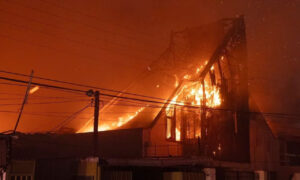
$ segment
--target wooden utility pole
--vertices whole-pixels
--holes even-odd
[[[94,156],[97,156],[98,152],[98,129],[99,113],[99,93],[100,95],[99,91],[95,91],[94,96]]]
[[[16,133],[19,122],[24,108],[24,106],[27,102],[28,96],[30,89],[32,81],[33,75],[33,69],[30,76],[30,80],[29,80],[25,94],[22,105],[21,106],[20,112],[19,113],[18,118],[15,125],[13,132],[14,134]]]

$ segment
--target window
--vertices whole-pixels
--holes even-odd
[[[10,180],[30,180],[33,178],[31,176],[21,175],[12,175],[11,177],[10,175]]]
[[[94,176],[88,176],[80,175],[76,175],[74,176],[73,176],[72,180],[94,180]]]

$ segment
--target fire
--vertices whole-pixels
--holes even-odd
[[[143,111],[145,107],[143,107],[139,109],[134,113],[130,114],[128,114],[124,117],[119,117],[117,121],[115,122],[108,122],[106,121],[102,123],[98,126],[98,131],[104,131],[116,129],[124,125],[134,118],[141,112]],[[93,126],[91,125],[86,128],[85,127],[78,131],[81,132],[92,132],[93,130]]]
[[[182,105],[189,104],[197,106],[203,106],[211,108],[217,107],[221,105],[222,100],[220,94],[220,88],[212,79],[214,78],[209,78],[209,73],[203,80],[204,84],[202,81],[190,81],[192,78],[196,79],[202,69],[203,71],[203,65],[202,65],[196,69],[195,75],[187,74],[182,77],[183,82],[188,80],[179,90],[167,106],[165,110],[167,116],[174,116],[174,111],[173,109],[175,105]],[[175,140],[180,141],[181,139],[180,134],[181,136],[180,125],[175,130]],[[170,128],[167,133],[167,138],[171,138]],[[196,137],[201,137],[201,131],[196,132]],[[210,71],[214,72],[215,67],[212,64]],[[178,84],[178,80],[176,78],[176,85]],[[208,64],[208,61],[205,61],[204,64]]]
[[[190,79],[192,77],[190,75],[186,74],[184,77],[184,79]]]
[[[175,131],[176,131],[175,137],[176,135],[175,139],[176,141],[180,141],[181,137],[180,138],[181,134],[181,133],[178,129],[177,127]]]
[[[174,74],[175,78],[175,87],[178,87],[179,83],[178,77],[175,75]]]

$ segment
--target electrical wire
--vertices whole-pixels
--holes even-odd
[[[54,30],[65,30],[65,28],[63,28],[54,24],[45,23],[45,22],[37,20],[33,18],[30,18],[26,16],[14,13],[10,11],[7,11],[7,9],[0,9],[0,11],[5,13],[8,14],[24,19],[29,21],[30,22],[34,22],[38,24],[46,26],[50,26],[51,27],[56,29]],[[138,47],[132,47],[127,45],[129,44],[122,44],[122,43],[111,40],[108,42],[115,47],[120,47],[125,48],[128,50],[133,48],[136,50],[137,50],[148,53],[149,55],[152,54],[153,54],[153,52],[148,50],[149,49],[145,49]],[[70,30],[69,28],[67,31],[62,31],[65,32],[71,33],[70,32],[77,34],[81,37],[87,37],[87,35],[92,35],[88,33],[84,33]],[[104,43],[106,43],[108,39],[97,37],[99,36],[89,36],[92,38],[97,41],[99,40],[103,42]]]
[[[299,116],[300,114],[289,114],[283,113],[265,112],[245,111],[239,111],[231,109],[219,108],[212,108],[199,106],[191,105],[176,104],[175,102],[173,105],[173,101],[170,100],[165,102],[145,99],[136,98],[123,96],[119,96],[105,93],[100,93],[100,96],[104,96],[109,97],[123,99],[127,100],[131,100],[140,102],[154,104],[159,104],[164,106],[162,106],[163,108],[166,104],[167,103],[172,102],[172,106],[184,107],[194,109],[213,110],[220,111],[235,112],[239,113],[256,114],[276,115],[288,115]],[[69,88],[65,87],[51,85],[39,83],[32,82],[32,84],[36,85],[43,86],[59,90],[61,90],[73,92],[77,92],[86,93],[86,91],[78,89]],[[0,77],[0,79],[17,82],[22,83],[29,83],[26,81],[15,79],[4,77]],[[146,105],[149,106],[149,104]]]
[[[55,115],[47,113],[43,114],[43,113],[36,112],[38,113],[30,112],[23,112],[22,114],[30,116],[35,116],[48,117],[52,117],[63,118],[67,118],[70,116]],[[0,113],[4,113],[17,114],[20,112],[16,111],[12,111],[0,110]],[[80,118],[83,119],[88,119],[86,118]]]
[[[86,102],[90,100],[70,100],[68,101],[56,101],[42,102],[38,102],[26,103],[26,105],[35,105],[50,104],[54,104],[67,103],[82,102]],[[17,103],[2,103],[4,104],[0,104],[0,106],[18,106],[22,104]]]
[[[157,97],[143,95],[135,93],[128,92],[124,92],[119,90],[116,90],[105,88],[94,86],[88,85],[72,82],[57,80],[43,77],[39,76],[32,76],[36,79],[44,80],[59,83],[66,84],[75,86],[88,88],[111,92],[118,93],[135,96],[147,98],[151,99],[155,99],[160,100],[167,101],[167,99],[165,99]],[[25,74],[13,72],[10,71],[0,70],[0,73],[4,73],[14,75],[26,77],[28,77],[30,76]]]
[[[117,54],[124,55],[129,57],[133,57],[137,59],[149,61],[150,59],[145,58],[145,56],[139,57],[133,55],[125,52],[117,51],[116,51],[112,49],[103,47],[95,46],[94,45],[83,41],[77,40],[75,40],[71,38],[63,36],[60,36],[56,34],[42,31],[36,30],[26,26],[13,23],[6,21],[0,20],[0,23],[9,25],[13,27],[24,29],[35,33],[39,33],[43,34],[52,38],[56,38],[64,40],[74,44],[77,44],[82,45],[89,48],[90,49],[92,48],[97,51],[102,50],[106,52],[109,51],[114,53],[112,54]],[[110,62],[113,60],[108,60],[106,61]],[[136,51],[139,52],[141,51]],[[105,60],[107,59],[102,59]],[[18,28],[17,30],[19,30]]]
[[[89,103],[89,104],[85,106],[79,110],[75,112],[60,123],[51,130],[50,132],[54,132],[57,131],[67,124],[75,118],[82,112],[88,108],[89,107],[91,107],[91,103]]]
[[[124,34],[122,34],[106,30],[100,28],[96,26],[91,25],[87,23],[78,21],[74,21],[74,19],[68,18],[67,18],[64,16],[63,16],[40,9],[26,5],[25,4],[14,1],[5,1],[15,5],[20,6],[24,8],[32,10],[36,12],[38,12],[42,14],[50,15],[50,16],[58,18],[60,20],[65,19],[63,20],[67,20],[67,22],[72,23],[78,25],[78,24],[85,28],[87,27],[91,29],[96,30],[96,31],[105,33],[110,34],[114,36],[118,36],[126,39],[138,42],[141,42],[141,41],[132,36]],[[145,44],[153,46],[155,46],[158,44],[148,43],[143,42]]]
[[[40,0],[40,1],[50,5],[54,7],[60,8],[66,11],[71,12],[75,14],[79,14],[81,16],[85,16],[91,19],[93,19],[97,21],[97,23],[107,24],[107,21],[103,22],[99,17],[91,15],[81,11],[73,9],[74,8],[69,8],[65,6],[62,6],[56,3],[51,2],[43,0]],[[152,36],[155,34],[151,34],[143,32],[144,33],[139,32],[141,33],[136,33],[142,36],[146,37],[150,39],[154,37]],[[129,27],[118,24],[114,24],[116,25],[120,28],[126,29],[130,32],[131,32],[135,30],[137,29],[135,29],[129,28]]]
[[[76,55],[76,57],[84,58],[85,61],[87,59],[92,60],[98,62],[99,60],[99,58],[83,54],[78,53],[74,53],[74,51],[71,52],[67,51],[57,48],[53,47],[43,44],[36,43],[24,40],[19,39],[14,37],[12,37],[6,34],[0,34],[0,37],[12,40],[18,42],[34,46],[42,48],[44,48],[57,52],[64,54],[71,55],[73,56]],[[138,67],[137,64],[133,64],[123,63],[122,65],[129,67],[129,68]],[[118,61],[119,63],[121,62],[119,61]],[[107,61],[109,61],[108,59]],[[134,65],[136,66],[133,66]]]

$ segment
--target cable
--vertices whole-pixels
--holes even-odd
[[[258,114],[277,115],[288,115],[299,116],[300,114],[291,114],[281,113],[268,112],[264,112],[244,111],[237,111],[232,109],[218,108],[213,108],[198,106],[192,105],[188,105],[173,103],[175,104],[172,103],[172,106],[177,106],[195,109],[212,110],[221,111],[225,111],[241,113],[249,113]],[[104,96],[122,99],[150,103],[155,104],[159,104],[164,105],[163,108],[168,102],[174,102],[171,100],[169,100],[165,102],[159,101],[150,100],[146,99],[135,98],[123,96],[111,95],[113,94],[100,93],[100,96]],[[80,92],[84,93],[87,91],[82,90],[69,88],[51,85],[39,83],[32,82],[32,84],[36,85],[43,86],[60,90],[66,90],[72,92]],[[4,77],[0,77],[0,79],[22,83],[27,83],[29,82],[25,81]]]
[[[66,118],[70,116],[63,116],[59,115],[47,114],[37,113],[27,112],[23,112],[24,115],[40,116],[45,117],[51,117]],[[0,110],[0,113],[8,113],[17,114],[20,112],[16,111],[10,111]],[[80,118],[83,119],[88,119],[86,118]]]
[[[99,61],[99,58],[94,57],[77,53],[74,53],[74,51],[71,52],[65,51],[61,49],[56,48],[42,44],[30,42],[31,41],[21,40],[14,37],[9,36],[5,34],[0,34],[0,38],[1,37],[23,43],[38,47],[43,48],[45,48],[53,51],[57,51],[63,54],[72,55],[72,56],[76,55],[76,57],[80,57],[86,59],[84,60],[89,59],[95,61]],[[123,63],[122,65],[132,68],[133,67],[137,67],[132,65],[131,65],[127,63]],[[119,63],[121,62],[119,61],[118,61]]]
[[[167,101],[166,99],[151,96],[147,96],[139,94],[127,92],[120,91],[118,90],[114,90],[106,88],[99,87],[87,85],[82,84],[78,83],[64,81],[52,79],[38,76],[33,76],[33,78],[43,80],[55,82],[60,83],[76,86],[80,87],[84,87],[88,88],[101,90],[106,91],[117,93],[120,93],[128,95],[137,96],[147,98],[160,100]],[[0,70],[1,73],[4,73],[14,75],[26,77],[28,77],[30,76],[25,74],[13,72],[2,70]]]
[[[49,15],[57,18],[61,20],[61,19],[65,19],[66,20],[70,23],[70,22],[77,25],[78,24],[79,24],[84,27],[87,27],[93,29],[97,31],[99,31],[110,34],[114,36],[116,35],[120,37],[138,42],[142,42],[140,40],[135,39],[135,37],[129,36],[124,34],[120,34],[115,32],[110,31],[101,29],[95,26],[92,26],[89,24],[78,21],[77,22],[73,19],[67,18],[63,16],[46,11],[36,8],[28,6],[18,2],[14,1],[13,4],[17,4],[17,5],[40,13]],[[153,46],[153,45],[155,46],[158,44],[147,43],[143,42],[145,44],[147,44]],[[5,1],[11,3],[13,2],[11,1]]]
[[[55,28],[57,29],[55,30],[65,30],[65,29],[59,26],[52,24],[46,23],[42,21],[37,20],[33,18],[30,18],[23,15],[25,14],[20,15],[6,10],[7,9],[0,9],[0,11],[7,13],[11,15],[16,16],[20,18],[28,20],[30,22],[34,22],[42,25],[49,26]],[[151,54],[153,54],[153,52],[146,49],[141,48],[138,46],[139,47],[128,46],[128,44],[124,44],[120,43],[110,40],[109,43],[113,45],[115,45],[115,47],[126,47],[127,50],[131,48],[132,49],[133,47],[136,51],[138,48],[138,50]],[[72,32],[76,34],[77,34],[82,37],[86,37],[86,35],[90,35],[90,34],[79,32],[69,30],[67,31],[62,31],[65,32]],[[95,36],[90,36],[90,38],[93,38],[95,40],[99,40],[103,42],[107,42],[107,39],[101,38],[97,37],[99,36],[93,37]]]
[[[86,13],[81,11],[70,8],[63,6],[59,5],[55,3],[43,0],[40,0],[40,1],[48,4],[55,7],[60,8],[73,13],[78,14],[82,16],[85,16],[89,18],[94,19],[99,23],[106,24],[100,21],[103,21],[97,17]],[[150,34],[143,32],[144,33],[140,33],[140,35],[144,35],[144,37],[154,38],[153,37],[154,34]],[[131,32],[137,29],[132,29],[126,26],[120,26],[118,23],[118,26],[122,28],[127,29]]]
[[[82,112],[89,107],[91,107],[91,103],[89,103],[89,104],[85,106],[68,117],[59,124],[53,128],[50,132],[55,132],[55,130],[58,130],[64,126],[72,120]]]
[[[32,82],[33,85],[36,85],[50,88],[64,90],[74,92],[86,93],[86,91],[82,90],[69,88],[65,87],[61,87],[47,84],[39,83]],[[7,81],[11,81],[26,84],[29,82],[27,81],[26,81],[15,79],[10,78],[6,77],[0,77],[0,79],[7,80]]]
[[[137,57],[132,55],[125,52],[116,51],[112,49],[103,47],[96,47],[93,45],[89,43],[83,41],[75,40],[71,38],[66,37],[57,35],[53,33],[44,32],[44,31],[35,30],[29,27],[22,25],[15,24],[10,22],[0,20],[0,23],[5,24],[7,24],[14,27],[20,28],[31,31],[32,32],[37,33],[35,32],[43,34],[52,38],[54,37],[56,38],[65,40],[71,43],[73,43],[86,46],[87,47],[90,49],[90,48],[94,48],[96,50],[102,50],[106,52],[109,51],[114,53],[112,54],[116,54],[125,55],[131,57],[133,57],[137,59],[141,59],[141,57]],[[143,58],[143,59],[148,61],[151,59],[146,59],[144,55]],[[112,61],[110,60],[106,60],[110,62]],[[18,28],[17,30],[19,30]],[[139,52],[138,50],[137,52]]]
[[[34,97],[30,97],[31,102],[33,100],[43,100],[48,99],[46,100],[53,99],[61,99],[76,100],[83,100],[81,99],[72,98],[64,97],[36,97],[32,96]],[[21,98],[0,98],[0,100],[6,101],[11,100],[20,100],[23,98],[19,97]]]
[[[19,111],[20,111],[18,115],[17,121],[16,121],[13,133],[15,134],[21,118],[23,110],[24,110],[24,105],[26,104],[28,97],[32,81],[32,77],[34,72],[32,69],[31,73],[29,82],[28,82],[24,98],[22,102],[21,107]]]
[[[50,104],[54,104],[67,103],[82,102],[86,102],[87,100],[71,100],[67,101],[57,101],[49,102],[51,101],[47,102],[38,102],[30,103],[26,103],[26,105],[35,105]],[[7,103],[9,104],[0,104],[0,106],[18,106],[23,104],[15,103],[9,103],[11,104]]]

